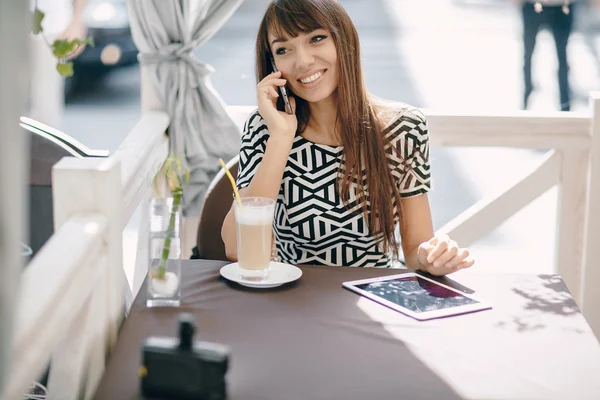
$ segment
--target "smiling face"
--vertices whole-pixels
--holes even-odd
[[[277,37],[269,32],[268,39],[277,68],[282,72],[282,76],[288,80],[288,86],[295,94],[310,103],[315,103],[328,99],[337,89],[339,82],[339,72],[337,52],[335,44],[329,31],[322,29],[318,29],[308,33],[302,33],[295,37]]]

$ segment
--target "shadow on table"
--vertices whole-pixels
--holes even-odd
[[[543,329],[547,326],[543,323],[543,314],[564,317],[576,317],[583,318],[577,305],[570,293],[565,283],[561,277],[557,275],[539,275],[535,278],[542,281],[540,285],[536,285],[537,289],[527,288],[527,282],[523,283],[523,287],[515,287],[511,291],[525,301],[522,309],[526,311],[522,315],[514,316],[510,322],[501,322],[496,326],[505,327],[509,325],[514,325],[519,332],[533,331]],[[573,328],[569,330],[579,333],[585,333],[581,328]]]
[[[513,292],[528,300],[525,309],[530,310],[537,310],[546,313],[550,313],[563,316],[569,316],[580,313],[580,311],[575,301],[572,297],[564,281],[557,275],[540,275],[539,278],[543,280],[543,286],[549,290],[542,293],[529,292],[519,289],[513,289]]]
[[[119,341],[109,363],[96,399],[138,399],[138,369],[140,361],[140,346],[145,336],[176,336],[178,312],[192,312],[198,321],[196,339],[226,344],[232,349],[228,379],[229,399],[268,400],[367,399],[371,398],[388,399],[404,398],[417,399],[457,399],[461,398],[445,381],[414,355],[404,342],[392,336],[381,323],[375,321],[357,306],[357,295],[342,288],[343,281],[399,272],[386,270],[343,268],[303,267],[303,277],[298,283],[278,289],[258,290],[222,283],[218,268],[226,263],[196,261],[183,264],[184,299],[180,309],[146,309],[136,302],[121,332]]]

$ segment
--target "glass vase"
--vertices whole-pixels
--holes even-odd
[[[180,236],[181,214],[179,204],[174,212],[173,197],[165,199],[153,198],[150,204],[150,233],[149,253],[150,257],[147,281],[147,298],[146,303],[147,307],[179,307],[181,302],[181,240]]]

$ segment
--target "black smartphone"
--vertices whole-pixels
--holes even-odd
[[[285,106],[285,110],[289,115],[293,114],[293,112],[290,104],[288,95],[285,86],[279,86],[279,89],[283,99]],[[272,56],[271,55],[270,60],[273,71],[274,72],[278,72],[277,68],[276,67],[275,62]]]

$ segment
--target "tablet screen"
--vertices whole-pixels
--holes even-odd
[[[478,301],[418,276],[408,276],[406,277],[401,277],[390,280],[356,285],[354,286],[360,289],[410,310],[416,313],[432,311],[467,305],[480,303]]]

